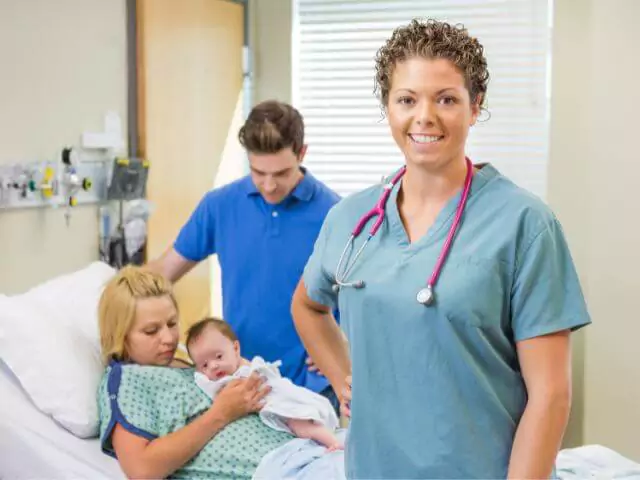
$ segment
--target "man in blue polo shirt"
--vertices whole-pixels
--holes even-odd
[[[180,232],[173,246],[149,266],[174,282],[178,280],[198,263],[213,254],[217,253],[222,273],[223,315],[237,334],[245,357],[261,356],[269,361],[282,360],[281,373],[295,383],[309,388],[328,397],[337,408],[337,400],[327,380],[315,372],[295,329],[290,312],[292,296],[310,255],[324,219],[330,208],[339,201],[339,196],[301,167],[306,150],[303,118],[294,107],[280,102],[266,101],[254,107],[239,132],[239,140],[247,151],[251,172],[248,176],[206,194]]]

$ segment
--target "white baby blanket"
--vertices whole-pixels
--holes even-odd
[[[249,377],[254,371],[263,377],[271,388],[271,392],[265,398],[266,404],[260,412],[260,417],[265,424],[277,430],[292,433],[286,423],[286,419],[301,419],[310,420],[323,425],[333,432],[339,427],[338,417],[328,399],[306,388],[295,385],[288,379],[282,377],[278,368],[279,362],[271,363],[266,362],[260,357],[255,357],[249,365],[243,365],[233,374],[218,380],[209,380],[203,373],[195,372],[195,380],[197,384],[210,398],[214,399],[218,392],[233,379]]]

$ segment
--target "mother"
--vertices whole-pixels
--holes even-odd
[[[179,337],[179,324],[177,306],[169,284],[163,277],[135,267],[126,267],[106,285],[99,306],[99,324],[103,359],[108,366],[99,388],[100,432],[103,451],[117,458],[125,474],[131,478],[251,478],[265,455],[292,439],[291,435],[270,429],[256,415],[268,390],[257,377],[231,382],[212,402],[195,384],[192,369],[174,359]]]

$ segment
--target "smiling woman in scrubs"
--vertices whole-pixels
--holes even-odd
[[[376,87],[394,139],[406,159],[406,172],[391,190],[381,228],[354,262],[374,219],[346,252],[337,278],[352,285],[336,288],[336,269],[355,224],[378,202],[384,188],[379,184],[341,201],[329,212],[295,295],[292,307],[295,324],[311,356],[349,406],[351,419],[346,450],[347,477],[352,478],[550,478],[569,414],[571,399],[570,332],[590,322],[576,272],[559,222],[545,204],[501,175],[492,164],[473,165],[470,189],[460,222],[441,270],[435,268],[461,201],[467,174],[465,145],[470,127],[474,125],[484,103],[489,76],[482,46],[462,28],[435,21],[415,21],[395,31],[376,56]],[[439,274],[433,289],[434,299],[427,307],[415,298],[436,270]],[[349,351],[329,311],[338,305]]]

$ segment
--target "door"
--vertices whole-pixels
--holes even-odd
[[[150,162],[147,196],[155,208],[149,220],[147,259],[154,259],[173,243],[180,229],[205,193],[217,183],[216,175],[224,153],[235,155],[230,161],[235,164],[242,161],[233,145],[242,118],[243,88],[242,53],[244,32],[243,5],[225,0],[138,0],[137,5],[140,154]],[[176,284],[176,293],[180,309],[183,331],[192,323],[210,312],[212,300],[212,266],[209,260],[203,262]]]

